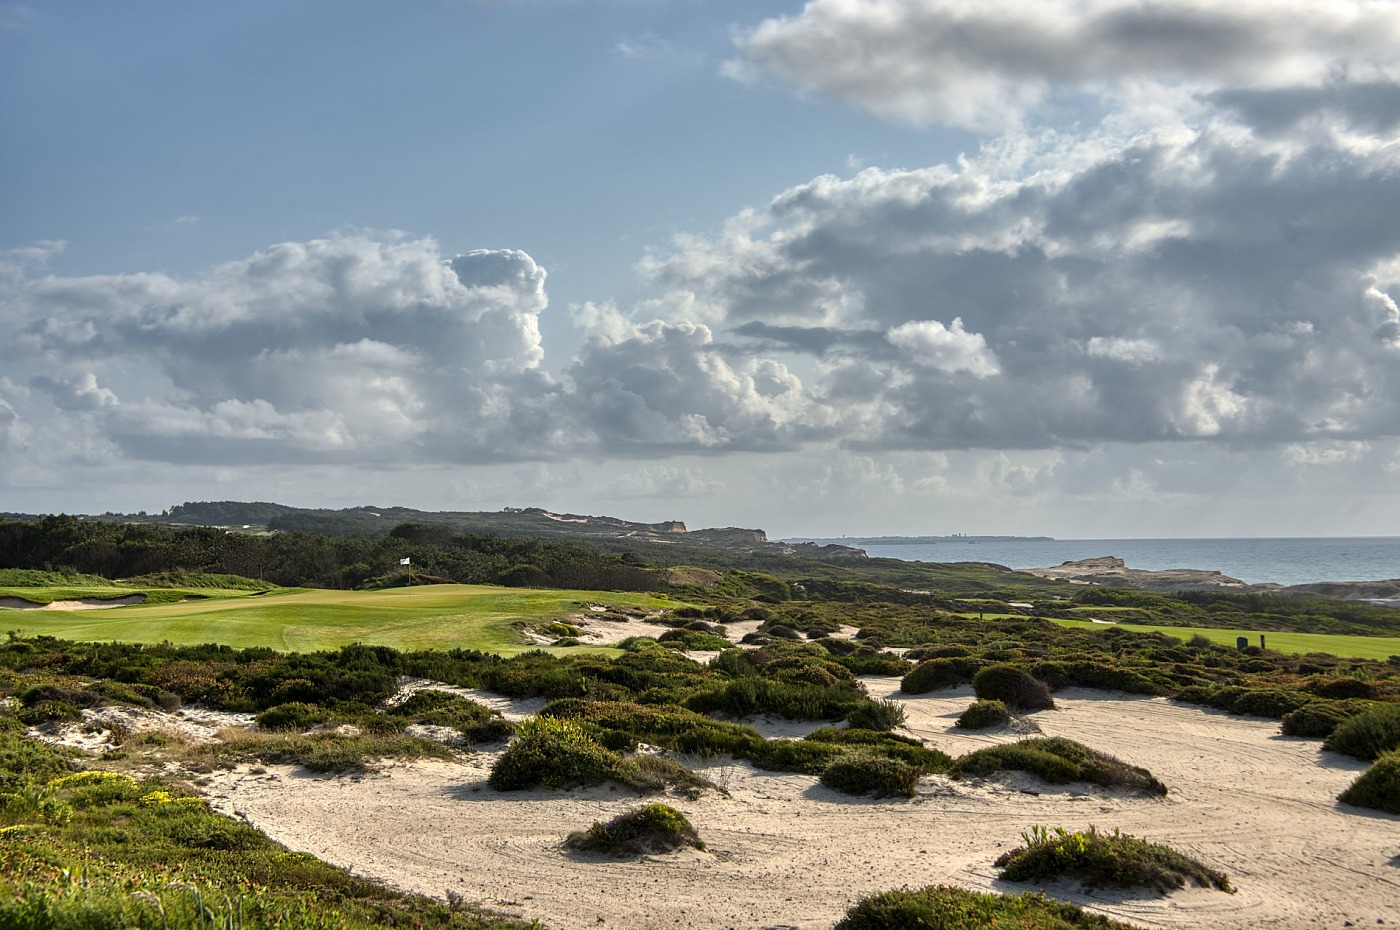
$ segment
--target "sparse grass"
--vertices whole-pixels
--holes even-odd
[[[595,822],[588,830],[571,833],[564,842],[565,848],[616,856],[636,856],[671,852],[687,847],[705,849],[695,828],[683,813],[663,803],[652,803],[617,816],[605,823]]]
[[[1128,764],[1069,739],[1056,737],[1031,739],[977,750],[957,759],[950,770],[954,777],[974,775],[986,777],[1007,770],[1025,771],[1050,784],[1064,784],[1081,781],[1104,787],[1123,788],[1155,796],[1164,796],[1168,789],[1145,769]]]
[[[1201,887],[1233,892],[1226,873],[1212,869],[1164,845],[1151,843],[1115,830],[1112,834],[1102,833],[1091,826],[1086,832],[1071,832],[1058,827],[1052,831],[1038,826],[1021,835],[1026,845],[1003,854],[993,864],[1002,871],[1002,879],[1015,882],[1052,881],[1063,878],[1078,879],[1087,888],[1110,886],[1126,888],[1150,888],[1162,894],[1184,887],[1189,881]]]
[[[1132,930],[1130,926],[1038,894],[1008,895],[978,893],[955,887],[931,886],[918,890],[904,889],[884,892],[866,897],[850,908],[833,930],[987,930]]]
[[[220,766],[238,762],[299,765],[311,771],[327,773],[363,772],[374,762],[381,759],[451,758],[451,752],[445,747],[433,741],[396,733],[382,734],[325,732],[299,733],[286,731],[260,732],[234,728],[220,731],[221,742],[214,744],[170,747],[173,754],[196,765]]]

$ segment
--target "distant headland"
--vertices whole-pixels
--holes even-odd
[[[1010,542],[1015,541],[1047,542],[1055,541],[1053,537],[1043,536],[981,535],[951,534],[938,536],[849,536],[824,538],[818,537],[792,537],[781,539],[785,543],[814,543],[819,545],[874,546],[928,545],[946,543]]]

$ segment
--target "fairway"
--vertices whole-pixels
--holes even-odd
[[[1384,660],[1393,655],[1400,655],[1400,637],[1382,637],[1267,631],[1236,629],[1182,627],[1120,623],[1112,626],[1086,621],[1056,619],[1052,621],[1062,626],[1098,630],[1115,628],[1137,632],[1160,632],[1185,640],[1199,634],[1216,643],[1234,646],[1238,637],[1247,637],[1251,645],[1257,646],[1262,631],[1268,649],[1285,653],[1328,653],[1339,656]]]
[[[586,604],[655,610],[679,606],[673,602],[633,593],[529,589],[473,585],[433,585],[370,591],[303,590],[185,602],[69,612],[26,610],[0,610],[0,630],[51,636],[74,641],[198,644],[212,642],[240,648],[262,646],[284,651],[309,652],[358,643],[389,646],[403,650],[467,648],[509,654],[539,647],[524,641],[514,623],[545,621],[588,612]]]

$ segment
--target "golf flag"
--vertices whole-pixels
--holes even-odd
[[[408,556],[399,560],[399,565],[407,565],[411,564],[411,560]]]

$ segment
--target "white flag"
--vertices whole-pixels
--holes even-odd
[[[407,565],[411,564],[411,558],[406,557],[399,560],[399,565]]]

